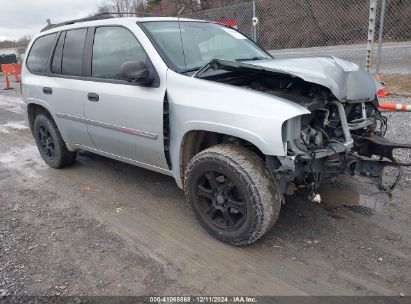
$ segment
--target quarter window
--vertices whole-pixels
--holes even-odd
[[[63,54],[62,61],[62,75],[80,76],[82,75],[83,59],[83,55],[85,43],[86,33],[87,35],[87,29],[77,29],[75,30],[71,30],[66,32],[66,36],[64,44]]]
[[[62,70],[62,56],[64,43],[65,37],[65,32],[62,32],[59,38],[53,57],[51,71],[56,74],[61,74]]]
[[[118,80],[121,79],[120,72],[120,68],[122,64],[128,61],[142,61],[148,64],[148,58],[143,48],[132,33],[126,29],[121,27],[101,27],[96,29],[93,48],[92,67],[92,77],[97,78]]]
[[[27,66],[30,71],[36,73],[44,73],[46,70],[46,65],[51,52],[53,46],[53,42],[57,34],[55,33],[38,38],[34,43],[27,59]]]

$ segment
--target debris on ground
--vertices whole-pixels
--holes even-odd
[[[365,206],[357,205],[345,205],[343,206],[355,212],[360,213],[364,215],[369,216],[374,215],[376,211],[373,209]]]
[[[90,191],[92,190],[92,186],[89,184],[82,184],[81,187],[82,190],[85,191]]]

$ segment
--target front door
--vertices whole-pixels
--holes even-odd
[[[88,131],[94,144],[100,151],[155,167],[167,169],[167,164],[164,153],[163,130],[163,103],[165,95],[165,84],[160,84],[158,80],[156,85],[150,86],[140,86],[120,80],[120,68],[123,63],[129,61],[142,61],[151,64],[147,55],[135,36],[126,28],[118,26],[104,26],[95,28],[95,34],[92,48],[91,69],[90,73],[93,80],[88,85],[89,92],[85,97],[85,115]]]

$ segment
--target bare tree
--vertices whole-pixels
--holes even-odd
[[[121,16],[127,16],[127,13],[142,12],[144,11],[144,0],[104,0],[99,4],[98,9],[98,13],[107,13],[109,12],[114,13],[118,13],[120,17]]]
[[[32,38],[28,35],[26,35],[20,38],[16,41],[16,46],[20,46],[27,47],[27,46],[29,43],[31,39]]]
[[[31,39],[32,38],[28,35],[22,37],[17,40],[8,40],[0,41],[0,49],[5,48],[16,48],[23,47],[23,48],[27,47],[27,46]]]

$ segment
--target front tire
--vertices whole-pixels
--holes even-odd
[[[191,204],[193,210],[199,222],[208,233],[222,241],[238,246],[251,244],[260,238],[273,226],[277,219],[281,208],[281,200],[273,179],[265,166],[264,161],[248,149],[236,145],[224,144],[212,147],[197,154],[188,164],[185,175],[185,193],[187,201]]]
[[[44,114],[40,114],[35,117],[33,132],[38,149],[43,159],[50,167],[58,169],[63,167],[68,166],[74,163],[76,157],[76,153],[68,150],[55,123],[52,118]]]

